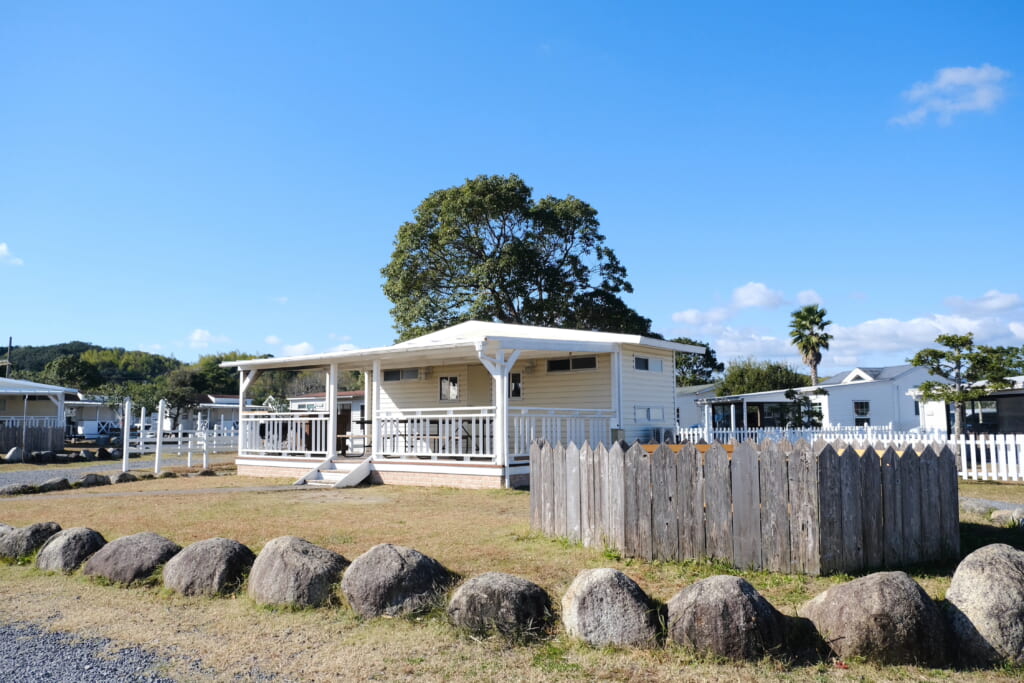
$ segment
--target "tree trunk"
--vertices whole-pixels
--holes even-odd
[[[963,401],[959,401],[954,404],[955,408],[954,433],[957,437],[963,436],[964,432],[965,416],[965,405]]]

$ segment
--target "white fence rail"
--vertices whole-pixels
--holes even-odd
[[[188,431],[180,429],[174,431],[147,429],[129,434],[124,440],[123,446],[128,456],[132,454],[144,455],[157,452],[158,448],[165,455],[185,456],[187,467],[193,466],[193,457],[200,458],[204,468],[209,466],[208,458],[209,454],[238,451],[239,430],[216,426],[212,429]]]
[[[699,427],[676,430],[677,441],[693,443],[703,440],[708,443],[715,441],[726,443],[733,440],[740,442],[749,440],[758,443],[766,440],[795,442],[802,439],[812,442],[818,439],[829,441],[841,440],[848,442],[874,443],[879,441],[887,444],[904,445],[919,443],[946,442],[948,438],[944,430],[928,431],[897,431],[888,426],[867,426],[863,427],[835,426],[836,427],[797,429],[775,428],[707,429]]]
[[[34,428],[64,428],[63,422],[58,421],[57,417],[37,417],[30,416],[26,417],[20,416],[0,416],[0,426],[23,428],[21,427]]]
[[[1000,434],[998,435],[977,435],[963,436],[954,440],[960,459],[960,475],[962,479],[993,481],[1024,481],[1024,434]]]
[[[536,439],[542,439],[551,443],[600,443],[608,440],[611,435],[611,428],[614,412],[604,410],[571,410],[547,408],[509,409],[510,430],[509,449],[510,461],[529,461],[530,444]]]
[[[488,461],[494,459],[494,425],[495,411],[492,406],[444,409],[429,409],[387,412],[380,415],[380,444],[374,445],[374,455],[389,458],[413,456],[422,459],[432,459],[476,461]]]
[[[297,455],[304,457],[326,457],[328,450],[328,414],[324,412],[255,412],[257,413],[242,413],[240,425],[241,435],[240,450],[250,454]]]

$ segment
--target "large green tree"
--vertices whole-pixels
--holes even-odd
[[[826,313],[825,309],[816,304],[809,304],[793,312],[790,327],[790,336],[794,344],[800,353],[804,363],[810,367],[811,386],[815,386],[819,383],[817,370],[822,358],[821,350],[828,350],[832,335],[826,332],[826,328],[832,323],[825,319]]]
[[[965,402],[981,399],[995,391],[1013,386],[1008,377],[1020,373],[1024,367],[1024,349],[1015,347],[975,345],[972,332],[964,335],[946,334],[938,335],[935,342],[945,348],[941,349],[926,348],[916,353],[908,362],[915,366],[928,368],[932,375],[945,381],[933,380],[922,383],[919,388],[925,400],[935,400],[953,404],[955,412],[954,431],[958,436],[964,434]]]
[[[48,383],[87,391],[103,383],[103,378],[94,366],[84,361],[77,355],[64,355],[53,359],[46,365],[40,376],[43,381]]]
[[[677,353],[675,358],[677,386],[690,386],[713,383],[718,375],[725,370],[725,364],[718,361],[717,355],[710,345],[704,342],[684,337],[678,337],[671,340],[678,343],[696,346],[701,346],[705,348],[704,354]]]
[[[745,359],[729,363],[722,378],[716,385],[716,396],[728,396],[765,391],[770,391],[808,386],[809,382],[808,376],[801,373],[788,364],[771,361],[757,361],[753,359]]]
[[[390,263],[381,270],[385,280],[384,291],[393,304],[392,315],[400,339],[406,339],[471,319],[645,334],[649,333],[651,321],[631,309],[618,295],[632,291],[626,272],[601,234],[595,208],[575,197],[533,199],[532,191],[519,176],[481,176],[457,186],[432,192],[415,210],[413,221],[404,223],[398,230]]]

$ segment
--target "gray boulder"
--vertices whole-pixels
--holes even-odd
[[[56,452],[52,450],[47,450],[39,453],[37,459],[37,463],[42,464],[52,464],[56,455]]]
[[[23,495],[37,492],[37,487],[29,484],[11,484],[1,487],[0,488],[0,496]]]
[[[71,489],[71,485],[67,478],[58,477],[47,480],[38,486],[38,491],[40,492],[59,491]]]
[[[106,544],[104,537],[99,533],[83,526],[63,530],[50,537],[41,549],[36,558],[36,568],[46,571],[69,573],[74,571],[91,556]]]
[[[252,566],[248,582],[248,595],[259,604],[303,607],[313,607],[323,605],[331,599],[333,590],[348,562],[342,555],[293,536],[282,536],[272,540],[261,550]]]
[[[100,486],[110,485],[112,480],[107,476],[94,473],[89,473],[84,475],[81,479],[76,482],[76,486],[82,488]]]
[[[25,451],[23,448],[15,446],[16,447],[11,448],[3,458],[6,463],[24,463],[26,456]]]
[[[168,561],[162,572],[163,582],[166,587],[185,595],[201,595],[210,596],[232,592],[240,586],[246,574],[253,564],[255,556],[249,548],[234,540],[223,538],[212,538],[194,543],[184,549]]]
[[[110,458],[114,460],[119,460],[123,459],[123,451],[119,448],[115,448],[110,451]]]
[[[946,594],[950,627],[962,663],[969,665],[985,665],[1007,663],[1018,665],[1024,664],[1024,552],[1004,544],[992,544],[976,550],[963,559],[955,571]]]
[[[510,637],[525,637],[539,635],[546,630],[552,619],[551,601],[547,593],[537,585],[525,579],[505,573],[491,572],[470,579],[457,589],[449,602],[448,617],[454,625],[479,633],[497,632]]]
[[[609,568],[583,570],[576,577],[562,598],[562,620],[568,634],[594,647],[614,646],[633,647],[652,647],[657,644],[659,615],[658,610],[649,598],[637,584],[623,573]]]
[[[355,559],[346,572],[342,582],[342,589],[352,609],[363,617],[398,616],[428,609],[434,604],[453,582],[455,577],[437,561],[413,549],[389,544],[379,544]]]
[[[919,664],[938,667],[946,662],[946,633],[944,621],[938,607],[919,585],[903,571],[876,573],[830,588],[809,601],[800,610],[800,615],[809,619],[832,650],[841,658],[858,657],[877,664]]]
[[[101,447],[97,449],[95,456],[97,460],[111,460],[112,458],[111,452],[105,448]]]
[[[697,651],[737,660],[757,660],[768,654],[781,652],[785,638],[785,619],[752,585],[740,577],[721,575],[701,580],[682,589],[668,602],[668,637],[676,643]]]
[[[130,472],[119,472],[113,480],[114,483],[126,483],[135,482],[139,480],[137,476],[136,476]]]
[[[182,549],[179,545],[157,534],[150,532],[143,532],[120,538],[106,544],[89,559],[84,568],[85,575],[101,577],[115,583],[128,584],[147,577]]]
[[[24,527],[11,529],[0,536],[0,558],[15,560],[28,556],[43,546],[48,539],[61,530],[60,525],[54,522],[47,522],[34,524]]]
[[[9,531],[11,531],[15,528],[11,526],[4,523],[0,523],[0,537],[4,534]]]

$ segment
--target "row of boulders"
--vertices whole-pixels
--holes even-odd
[[[95,449],[83,449],[71,452],[50,450],[34,451],[27,451],[20,447],[13,447],[1,458],[0,462],[12,463],[47,464],[57,464],[80,463],[98,461],[120,460],[123,454],[120,448],[109,449],[102,447]],[[130,457],[135,458],[139,457],[139,453],[130,453]]]
[[[73,482],[63,477],[56,477],[39,484],[10,484],[0,488],[0,496],[9,495],[20,495],[101,486],[105,486],[117,483],[128,483],[137,481],[141,479],[153,479],[154,475],[147,473],[136,475],[130,472],[121,472],[116,475],[111,476],[95,473],[87,473]],[[160,476],[168,475],[174,477],[174,473],[166,472]]]
[[[567,634],[592,646],[656,647],[666,640],[701,653],[738,660],[756,660],[768,655],[789,659],[831,655],[885,664],[959,665],[1024,664],[1024,552],[996,543],[969,554],[955,571],[942,610],[909,575],[899,571],[881,572],[831,587],[800,607],[797,616],[784,616],[740,576],[714,576],[684,587],[663,606],[654,601],[628,576],[612,568],[581,571],[561,599],[561,618]],[[401,616],[438,607],[458,577],[435,560],[413,549],[387,544],[377,545],[351,562],[337,553],[292,536],[273,538],[257,556],[237,541],[215,537],[184,548],[154,533],[139,533],[107,543],[98,532],[83,528],[62,530],[52,522],[16,529],[0,525],[0,558],[20,559],[38,550],[36,567],[50,571],[72,572],[84,563],[83,573],[123,585],[148,578],[161,566],[163,586],[186,595],[216,595],[237,591],[244,583],[249,596],[258,604],[302,608],[332,604],[338,585],[349,606],[362,617]],[[494,632],[519,637],[545,634],[554,620],[549,595],[539,586],[522,578],[495,571],[464,581],[448,598],[447,613],[453,624],[477,632]]]

